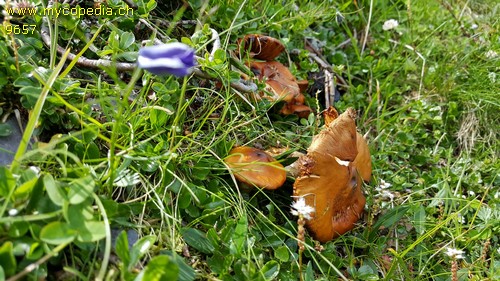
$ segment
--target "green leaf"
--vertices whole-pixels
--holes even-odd
[[[25,45],[18,49],[18,54],[21,56],[25,57],[26,61],[27,60],[32,57],[36,54],[36,50],[31,46],[27,45]]]
[[[232,245],[234,245],[235,254],[240,255],[241,255],[247,238],[248,223],[247,218],[246,216],[242,216],[238,221],[237,226],[236,224],[235,230],[232,236]]]
[[[130,255],[130,262],[128,266],[128,271],[132,270],[143,255],[146,254],[149,249],[154,243],[156,241],[156,237],[154,236],[145,236],[138,240],[133,246]]]
[[[174,281],[178,280],[179,272],[179,268],[169,257],[165,255],[161,255],[154,258],[150,261],[144,270],[144,274],[142,280],[153,281]]]
[[[425,207],[421,205],[419,205],[415,211],[414,214],[414,219],[413,224],[418,234],[422,235],[426,230],[426,216]]]
[[[77,240],[81,242],[94,242],[103,239],[106,235],[106,226],[103,221],[85,221],[85,223],[81,225],[81,226],[73,230],[76,230],[78,234],[77,236]]]
[[[204,233],[196,229],[192,228],[185,228],[181,230],[182,235],[186,243],[190,246],[203,253],[208,254],[213,253],[213,252],[215,248],[208,239]]]
[[[68,223],[62,222],[52,222],[43,228],[40,233],[40,239],[45,242],[49,244],[60,245],[58,244],[68,243],[74,240],[77,234],[77,232],[70,227]]]
[[[135,41],[135,37],[133,33],[129,32],[123,32],[120,38],[120,46],[122,50],[125,50],[131,46]]]
[[[4,124],[0,124],[0,137],[3,137],[11,135],[12,133],[13,132],[11,127],[10,124],[6,123],[2,123]]]
[[[20,89],[19,92],[25,99],[25,103],[23,103],[23,106],[30,109],[34,107],[40,94],[42,90],[40,87],[27,86]]]
[[[21,197],[25,196],[27,197],[30,192],[31,194],[31,192],[35,186],[38,180],[39,179],[35,177],[27,181],[22,184],[16,189],[14,193],[15,197]]]
[[[9,196],[10,192],[14,189],[15,184],[15,180],[12,174],[8,168],[4,166],[0,166],[0,178],[3,180],[0,180],[0,196],[5,198],[5,197]]]
[[[17,266],[17,263],[13,253],[13,246],[12,242],[8,241],[3,243],[3,244],[0,248],[0,264],[3,268],[4,272],[6,276],[10,276],[15,274]]]
[[[0,265],[0,280],[5,280],[6,277],[5,272],[2,265]]]
[[[280,267],[278,262],[273,260],[272,260],[268,262],[261,268],[260,273],[260,274],[264,276],[265,280],[271,280],[275,278],[279,273]]]
[[[400,220],[405,214],[409,209],[409,206],[399,206],[392,209],[381,217],[378,220],[374,225],[373,227],[373,231],[376,231],[382,226],[386,228],[391,226]]]
[[[196,273],[194,269],[189,265],[185,262],[184,258],[181,257],[174,252],[168,251],[162,251],[159,253],[168,255],[169,256],[172,262],[176,263],[179,269],[179,273],[178,280],[181,281],[191,281],[195,280],[196,276]]]
[[[234,255],[226,255],[218,251],[215,251],[213,255],[207,258],[207,263],[212,272],[221,275],[228,272],[228,271],[232,269],[232,265],[234,257]]]
[[[121,260],[127,268],[128,268],[130,261],[130,253],[128,241],[127,233],[124,229],[118,236],[117,238],[115,247],[116,253]]]
[[[304,280],[309,281],[313,281],[315,280],[314,276],[314,272],[312,267],[312,263],[309,261],[307,265],[305,273],[305,277]]]
[[[84,176],[86,177],[76,179],[70,183],[70,190],[68,194],[68,196],[70,204],[79,204],[81,203],[90,196],[92,195],[95,185],[95,183],[91,175]]]
[[[281,246],[277,248],[274,253],[275,257],[276,258],[282,262],[288,262],[289,260],[290,254],[288,248],[285,246]]]
[[[43,178],[43,183],[49,197],[54,204],[61,207],[66,199],[66,196],[62,190],[54,179],[52,175],[48,174],[46,174]]]
[[[39,86],[36,82],[29,78],[25,76],[19,76],[13,83],[15,87],[34,86],[32,87]]]
[[[100,151],[97,145],[93,142],[92,142],[87,145],[86,156],[85,154],[85,159],[96,159],[100,158]]]
[[[13,222],[8,231],[9,237],[21,237],[25,235],[28,231],[29,227],[29,222],[19,221],[17,222]]]
[[[183,188],[179,194],[177,203],[178,208],[183,209],[185,209],[192,205],[192,197],[191,193],[186,189],[188,188]]]

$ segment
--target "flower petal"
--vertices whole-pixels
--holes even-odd
[[[172,74],[179,77],[187,75],[191,73],[191,68],[196,65],[195,52],[192,48],[185,44],[177,42],[173,43],[144,47],[139,50],[139,56],[137,62],[139,67],[158,75],[165,74]]]

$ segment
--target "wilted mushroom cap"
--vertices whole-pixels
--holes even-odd
[[[258,59],[269,61],[273,60],[280,54],[284,51],[285,47],[280,41],[272,37],[267,36],[263,35],[254,34],[250,34],[241,39],[238,40],[238,44],[242,50],[247,51],[251,57]]]
[[[273,96],[263,96],[271,101],[276,101],[280,100],[286,103],[279,113],[286,115],[291,114],[296,114],[300,117],[307,117],[312,110],[307,106],[303,104],[305,101],[305,97],[301,94],[299,86],[291,72],[281,63],[274,61],[268,62],[252,62],[250,66],[252,70],[259,80],[266,80],[266,88]]]
[[[312,219],[306,222],[306,226],[317,241],[326,242],[343,234],[353,228],[362,213],[366,201],[361,189],[361,180],[353,163],[358,153],[357,148],[357,136],[355,122],[355,111],[351,108],[335,119],[336,112],[331,111],[331,119],[319,134],[314,137],[307,154],[299,159],[299,175],[294,184],[294,196],[305,198],[307,204],[315,208]]]
[[[276,97],[288,103],[293,102],[296,97],[300,94],[300,90],[295,78],[288,68],[279,62],[275,61],[271,61],[267,62],[253,62],[249,65],[252,71],[260,81],[265,80],[268,90],[273,93],[274,99],[271,101],[277,101]]]
[[[282,186],[286,179],[286,172],[283,166],[267,153],[258,149],[251,147],[242,146],[232,149],[229,156],[225,160],[226,164],[230,167],[237,180],[246,184],[249,185],[267,189],[276,189]]]

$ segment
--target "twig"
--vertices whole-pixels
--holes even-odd
[[[116,67],[117,71],[131,71],[136,68],[134,63],[115,62],[110,60],[100,59],[96,60],[87,58],[83,56],[79,56],[77,60],[78,65],[90,68],[97,69],[101,67],[109,67],[113,66]],[[41,37],[44,42],[47,46],[51,46],[51,40],[49,32],[46,21],[46,19],[44,19],[41,29]],[[57,44],[57,53],[62,54],[66,52],[66,49]],[[68,53],[68,60],[75,60],[77,56],[73,53]]]
[[[334,105],[335,97],[335,85],[333,77],[332,72],[327,69],[324,69],[325,79],[324,90],[325,88],[325,108],[329,108],[329,107]]]
[[[12,281],[19,280],[23,277],[39,267],[42,264],[48,261],[48,260],[59,252],[63,250],[69,243],[67,242],[57,246],[54,250],[44,256],[37,261],[28,265],[21,271],[15,275],[6,280],[8,281]]]
[[[124,2],[131,8],[136,9],[139,7],[131,0],[123,0],[123,2]]]
[[[351,41],[351,38],[348,39],[342,42],[338,45],[336,45],[338,46],[334,48],[338,49],[341,48],[351,43],[352,39]]]
[[[308,54],[309,58],[313,59],[316,63],[320,65],[321,68],[326,69],[332,73],[335,74],[336,78],[340,80],[340,83],[337,83],[337,84],[346,88],[348,87],[348,85],[344,78],[340,75],[336,73],[333,71],[333,67],[319,56],[317,54],[309,52],[311,53]],[[296,49],[293,49],[290,53],[294,55],[298,55],[300,54],[300,50]]]
[[[196,20],[183,20],[175,22],[173,22],[157,19],[156,21],[155,19],[155,24],[156,24],[161,27],[165,27],[169,28],[173,25],[177,26],[184,25],[197,25],[200,23]]]

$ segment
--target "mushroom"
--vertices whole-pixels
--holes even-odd
[[[263,60],[270,61],[274,60],[276,57],[284,51],[285,47],[280,41],[274,38],[268,36],[255,34],[250,34],[241,39],[238,40],[238,44],[242,50],[245,50],[249,52],[250,57]]]
[[[302,117],[307,117],[312,110],[308,106],[304,105],[305,97],[301,94],[299,85],[291,72],[282,63],[275,61],[269,61],[265,62],[252,62],[250,65],[251,70],[257,77],[261,81],[265,81],[266,85],[266,90],[273,94],[270,96],[266,96],[260,92],[258,98],[266,98],[271,101],[276,101],[281,100],[286,103],[280,113],[287,115],[290,114],[297,114]]]
[[[286,172],[283,166],[276,160],[264,151],[252,147],[243,146],[234,148],[230,152],[230,154],[224,161],[231,169],[236,179],[245,185],[252,186],[256,186],[260,188],[268,189],[272,190],[281,187],[284,183],[286,179]]]
[[[326,242],[343,234],[352,229],[362,213],[366,201],[361,189],[362,179],[367,178],[368,170],[364,167],[358,171],[356,163],[362,164],[369,160],[369,151],[364,141],[360,147],[357,143],[358,137],[354,120],[356,115],[354,109],[350,108],[340,116],[332,107],[325,111],[325,126],[318,135],[314,137],[306,155],[299,158],[299,175],[294,184],[294,197],[299,198],[305,198],[306,204],[315,208],[315,212],[310,220],[306,221],[306,226],[317,241]],[[363,152],[368,152],[368,158],[364,156],[357,160],[359,146]]]

